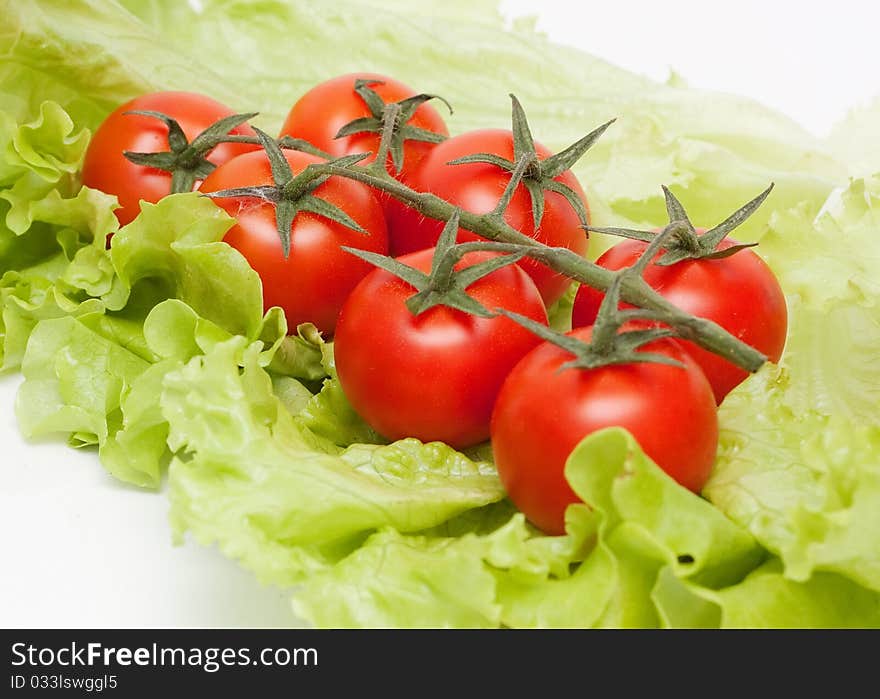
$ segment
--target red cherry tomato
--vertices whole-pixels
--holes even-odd
[[[750,250],[742,250],[726,258],[687,260],[669,266],[649,265],[644,275],[647,283],[670,301],[690,314],[712,320],[739,339],[762,352],[773,362],[779,361],[785,343],[787,327],[787,311],[783,292],[773,273],[760,257]],[[718,403],[749,375],[746,371],[689,341],[681,341],[682,345],[697,362],[709,380]],[[597,264],[611,270],[618,270],[632,265],[646,248],[646,242],[626,240],[609,249],[597,260]],[[587,286],[582,286],[576,295],[572,319],[574,328],[593,324],[604,294]],[[737,243],[725,238],[717,249],[725,249]]]
[[[308,91],[294,104],[285,121],[280,134],[304,139],[335,157],[357,153],[377,153],[380,139],[379,133],[363,132],[335,138],[340,128],[354,120],[371,116],[371,111],[361,96],[354,91],[354,84],[357,79],[368,79],[378,81],[370,87],[387,103],[396,102],[415,95],[415,91],[406,85],[389,77],[372,73],[356,73],[337,77],[322,83]],[[395,172],[390,156],[387,163],[389,174],[404,178],[428,154],[435,144],[414,140],[405,140],[404,145],[404,156],[403,167],[400,173]],[[429,103],[421,104],[407,123],[444,136],[449,135],[446,126],[437,110]],[[365,160],[364,164],[372,162],[372,157]]]
[[[432,193],[472,213],[483,214],[490,212],[496,207],[510,178],[510,173],[495,165],[483,163],[448,165],[450,161],[472,154],[487,152],[508,159],[513,159],[513,137],[509,130],[481,130],[458,135],[436,146],[405,183],[418,191]],[[545,208],[540,226],[535,230],[530,196],[525,186],[520,183],[503,217],[513,228],[550,246],[566,247],[583,256],[588,248],[588,238],[574,209],[562,195],[552,192],[545,193]],[[392,254],[399,255],[436,245],[444,224],[421,214],[395,201],[388,209],[388,221]],[[571,283],[568,278],[531,259],[525,259],[520,263],[533,279],[548,306],[560,298]],[[583,191],[572,173],[567,171],[555,179],[573,189],[587,206]],[[474,234],[461,228],[458,238],[459,242],[480,239]],[[535,143],[539,159],[545,159],[551,155],[550,151]]]
[[[370,273],[351,294],[340,315],[335,342],[336,367],[343,390],[357,412],[384,437],[392,439],[414,436],[425,442],[441,440],[459,449],[485,441],[489,435],[489,421],[494,401],[505,378],[516,362],[539,342],[537,337],[506,317],[481,318],[440,305],[414,316],[404,304],[417,291],[408,283],[381,269]],[[466,292],[490,310],[500,307],[526,315],[537,322],[547,323],[546,309],[531,279],[517,266],[510,264],[470,284]],[[424,272],[430,272],[433,250],[425,250],[401,258],[402,262]],[[468,253],[456,266],[457,270],[490,258],[490,253]]]
[[[276,226],[275,208],[272,203],[252,198],[224,197],[215,199],[238,223],[227,232],[224,240],[243,254],[262,280],[265,309],[278,305],[284,310],[290,330],[304,322],[311,322],[328,335],[334,332],[339,311],[351,291],[374,266],[342,250],[340,246],[349,246],[383,254],[387,252],[387,233],[381,206],[369,187],[345,178],[331,177],[314,190],[313,194],[339,207],[369,233],[364,235],[341,224],[310,212],[300,212],[292,222],[290,256],[285,260]],[[269,161],[265,153],[261,151],[242,155],[217,168],[202,184],[201,191],[212,192],[231,188],[272,184],[273,180]],[[294,176],[312,163],[323,162],[320,158],[296,151],[283,151]]]
[[[115,213],[122,226],[132,221],[140,212],[139,201],[143,200],[154,203],[171,192],[171,173],[133,163],[123,156],[124,151],[151,153],[169,150],[168,127],[156,118],[124,113],[137,110],[162,112],[176,120],[190,142],[215,122],[234,113],[231,109],[203,95],[185,92],[158,92],[138,97],[120,106],[106,118],[92,136],[84,159],[82,179],[85,185],[117,196],[121,206]],[[206,156],[210,162],[218,166],[238,155],[258,149],[256,145],[233,143],[221,143]],[[232,130],[231,134],[256,136],[249,126],[243,125]]]
[[[677,343],[665,339],[646,345],[643,351],[660,352],[683,363],[685,368],[656,363],[636,363],[605,366],[589,370],[567,368],[560,371],[560,366],[572,359],[572,354],[546,341],[527,355],[512,371],[501,389],[492,417],[491,432],[495,460],[501,480],[514,504],[536,525],[548,534],[564,534],[564,512],[569,504],[580,501],[563,476],[567,458],[585,436],[607,427],[620,426],[631,432],[647,455],[680,484],[696,492],[703,487],[711,470],[717,449],[718,429],[715,404],[709,384],[697,365]],[[574,330],[570,335],[587,342],[592,334],[592,327]]]

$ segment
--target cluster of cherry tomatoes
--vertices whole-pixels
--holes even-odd
[[[441,305],[414,316],[405,303],[416,291],[408,282],[341,249],[347,247],[394,256],[407,265],[428,274],[443,224],[354,179],[333,175],[311,193],[340,209],[362,228],[360,232],[311,211],[298,212],[291,225],[289,256],[284,255],[276,226],[275,203],[250,197],[220,196],[214,201],[237,220],[224,239],[244,256],[262,279],[265,307],[281,306],[291,328],[309,321],[334,341],[340,383],[353,406],[383,437],[441,440],[461,449],[491,438],[498,471],[512,500],[541,530],[561,534],[567,505],[578,500],[563,477],[565,460],[584,436],[608,426],[625,426],[653,460],[684,486],[699,492],[709,475],[717,446],[716,404],[747,374],[723,358],[684,341],[658,340],[644,348],[677,359],[679,366],[648,362],[559,370],[572,356],[565,350],[541,339],[506,316],[480,317]],[[133,111],[160,112],[175,119],[190,140],[233,111],[201,94],[164,92],[139,97],[115,110],[94,134],[84,162],[83,183],[118,196],[120,223],[126,224],[138,214],[140,200],[155,202],[171,191],[171,173],[131,162],[123,152],[153,153],[169,150],[169,128],[160,120]],[[688,313],[711,319],[776,362],[786,339],[785,300],[772,272],[751,249],[727,257],[683,260],[671,266],[649,265],[644,276],[652,287]],[[439,137],[404,141],[402,168],[387,162],[387,172],[415,191],[432,193],[476,215],[495,211],[512,174],[489,162],[450,163],[480,153],[514,160],[514,136],[510,130],[479,130],[450,137],[440,113],[426,101],[413,110],[407,124]],[[293,106],[279,134],[307,141],[331,157],[378,151],[381,136],[375,129],[338,134],[345,125],[375,117],[375,110],[354,87],[358,78],[385,103],[404,101],[416,92],[388,76],[347,74],[314,87]],[[473,281],[466,292],[488,309],[506,309],[546,325],[548,308],[564,294],[571,280],[541,264],[526,258]],[[582,219],[564,195],[546,190],[540,224],[536,227],[530,192],[518,185],[503,216],[511,227],[546,244],[586,254],[588,242]],[[223,142],[205,156],[215,168],[196,187],[205,194],[274,183],[268,154],[255,143]],[[583,285],[574,303],[572,336],[588,341],[603,294]],[[647,244],[626,239],[596,261],[615,271],[633,264]],[[295,150],[283,150],[294,176],[322,158]],[[568,170],[554,179],[575,193],[588,213],[587,200],[575,176]],[[455,267],[460,270],[484,262],[494,253],[470,252]],[[233,136],[255,135],[245,123],[230,131]],[[458,241],[477,239],[471,231],[459,230]],[[545,160],[551,152],[535,143],[538,159]]]

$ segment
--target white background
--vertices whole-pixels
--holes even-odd
[[[293,620],[284,594],[260,586],[255,579],[215,551],[190,542],[181,547],[171,546],[166,497],[121,485],[103,472],[93,451],[75,452],[57,440],[26,444],[20,436],[12,413],[19,375],[0,376],[0,627],[251,626],[289,625]],[[850,108],[880,94],[880,3],[863,0],[824,2],[710,2],[611,0],[580,2],[544,0],[536,10],[534,0],[505,0],[501,7],[508,16],[539,14],[538,26],[556,40],[582,48],[629,69],[664,81],[672,68],[691,85],[749,95],[790,115],[821,137]]]

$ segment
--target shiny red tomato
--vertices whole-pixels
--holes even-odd
[[[377,81],[371,87],[386,103],[397,102],[417,94],[412,88],[390,77],[372,73],[359,73],[340,76],[319,84],[307,92],[294,104],[283,125],[280,134],[304,139],[335,157],[356,153],[377,152],[380,139],[379,133],[363,132],[335,138],[341,127],[354,120],[372,116],[366,101],[353,89],[356,79],[368,79]],[[404,156],[403,167],[400,173],[395,172],[390,156],[387,164],[389,173],[404,178],[436,144],[414,140],[405,140],[404,145]],[[437,110],[429,103],[421,104],[407,123],[444,136],[448,135],[447,127]],[[371,162],[375,158],[367,158],[363,164]]]
[[[364,276],[374,268],[368,263],[342,250],[343,245],[383,254],[387,252],[387,233],[382,209],[370,188],[355,181],[339,177],[331,177],[316,188],[313,194],[343,210],[369,234],[364,235],[342,224],[309,212],[300,212],[292,222],[290,256],[285,259],[277,230],[274,204],[254,198],[222,197],[213,200],[238,221],[228,232],[224,240],[243,254],[262,280],[265,309],[278,305],[284,310],[291,332],[300,323],[311,322],[328,335],[334,332],[339,311],[351,291]],[[273,184],[270,163],[264,151],[241,155],[218,168],[202,183],[201,192],[213,192],[231,188]],[[322,162],[321,158],[295,151],[283,151],[294,176],[313,163]]]
[[[171,174],[165,171],[132,163],[123,155],[124,151],[151,153],[169,151],[168,128],[162,121],[148,116],[125,114],[130,111],[138,110],[162,112],[176,120],[189,141],[220,119],[235,113],[229,108],[204,95],[186,92],[158,92],[137,97],[114,110],[102,123],[92,137],[85,156],[82,177],[85,185],[117,196],[121,207],[115,213],[121,224],[126,225],[140,213],[139,201],[157,202],[171,192]],[[251,144],[222,143],[214,148],[206,157],[212,164],[219,165],[236,156],[260,148]],[[231,134],[256,136],[249,126],[243,125],[232,130]]]
[[[702,488],[710,473],[717,451],[718,429],[715,404],[709,384],[697,365],[675,341],[661,340],[645,345],[644,351],[663,353],[683,363],[685,368],[656,363],[636,363],[605,366],[589,370],[568,368],[560,371],[560,366],[572,359],[572,354],[546,341],[527,355],[510,373],[498,397],[491,421],[492,445],[498,472],[511,500],[528,519],[548,534],[564,534],[564,513],[569,504],[580,501],[564,477],[565,461],[585,436],[607,427],[620,426],[630,431],[647,455],[680,484],[696,492]],[[592,334],[592,327],[573,330],[571,335],[587,342]]]
[[[692,315],[712,320],[739,339],[762,352],[773,362],[779,361],[785,343],[787,328],[787,312],[784,294],[772,271],[760,257],[750,250],[741,250],[726,258],[687,260],[669,266],[649,265],[644,276],[649,285],[674,304]],[[708,379],[719,404],[728,393],[748,376],[747,372],[723,358],[688,341],[681,341],[682,345],[700,366]],[[626,240],[609,249],[596,262],[610,270],[618,270],[632,265],[646,248],[646,242]],[[578,290],[573,309],[573,328],[593,324],[604,294],[586,285]],[[735,245],[736,241],[726,239],[717,247],[722,250]]]
[[[491,153],[507,159],[513,159],[513,136],[509,130],[478,130],[455,136],[436,146],[407,180],[407,184],[418,191],[432,193],[472,213],[483,214],[490,212],[496,207],[510,178],[510,173],[493,164],[481,163],[449,165],[450,161],[476,153]],[[550,246],[566,247],[582,255],[586,254],[588,239],[572,206],[561,194],[546,191],[544,212],[540,226],[535,230],[530,196],[525,186],[520,183],[503,218],[514,228]],[[426,218],[416,211],[396,202],[387,211],[392,254],[399,255],[435,245],[443,228],[443,222]],[[524,259],[520,264],[532,277],[548,306],[560,298],[571,283],[568,278],[531,259]],[[567,171],[555,179],[574,190],[586,205],[586,198],[574,175]],[[458,238],[459,242],[480,239],[474,234],[461,228]],[[551,155],[550,151],[536,142],[537,157],[544,160]]]
[[[335,344],[336,367],[343,390],[357,412],[385,438],[396,439],[411,436],[426,442],[440,440],[460,449],[486,440],[489,435],[489,422],[493,404],[504,379],[515,364],[540,341],[535,335],[503,316],[483,318],[444,306],[436,306],[414,317],[404,303],[417,292],[412,285],[385,271],[377,269],[368,275],[351,294],[340,315]],[[495,271],[471,284],[466,292],[489,309],[501,307],[546,324],[546,309],[531,279],[515,264]],[[433,250],[426,250],[399,258],[406,264],[427,273],[431,267]],[[490,252],[468,254],[456,265],[457,270],[490,258]]]

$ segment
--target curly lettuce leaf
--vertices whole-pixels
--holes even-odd
[[[26,438],[53,432],[71,432],[71,440],[79,445],[104,443],[113,427],[112,422],[120,416],[120,402],[132,383],[150,364],[71,316],[41,321],[34,331],[21,368],[25,378],[17,397],[19,424]]]
[[[805,582],[793,581],[783,574],[781,564],[774,559],[753,572],[739,585],[718,592],[713,596],[722,609],[722,626],[730,628],[880,628],[880,595],[858,585],[847,577],[830,573],[817,573]]]
[[[0,112],[0,264],[0,368],[16,368],[21,362],[28,336],[38,320],[61,317],[71,313],[96,311],[96,306],[82,298],[79,287],[101,273],[90,268],[81,278],[70,263],[81,247],[111,231],[115,225],[112,209],[115,201],[112,197],[84,189],[76,193],[76,177],[88,138],[88,132],[75,126],[69,115],[57,103],[41,102],[35,118],[18,122],[8,112]]]
[[[263,319],[262,287],[258,276],[239,252],[221,240],[234,221],[226,213],[209,200],[194,193],[167,196],[157,204],[142,203],[142,210],[136,219],[113,237],[110,256],[114,270],[124,284],[131,290],[147,279],[163,288],[163,296],[182,300],[201,316],[214,322],[231,333],[252,336],[258,331]]]
[[[0,161],[0,184],[14,190],[17,186],[19,191],[14,194],[5,192],[2,198],[12,203],[14,198],[26,208],[39,197],[21,197],[22,190],[38,191],[41,181],[47,192],[54,185],[63,182],[69,185],[78,171],[90,136],[86,129],[76,127],[72,118],[60,105],[49,100],[41,102],[32,120],[19,122],[11,113],[3,111],[0,117],[0,149],[3,157]],[[19,233],[25,231],[28,225],[23,225],[26,211],[12,225],[7,216],[7,224]]]
[[[97,445],[101,462],[112,475],[128,483],[144,487],[158,487],[171,454],[167,444],[169,426],[159,403],[166,375],[183,367],[187,361],[234,337],[210,321],[199,317],[187,304],[172,298],[156,305],[142,324],[99,312],[77,316],[67,316],[39,322],[32,333],[22,367],[25,380],[20,389],[16,405],[20,428],[27,438],[66,432],[73,447]],[[286,342],[283,318],[279,329],[275,311],[268,313],[260,333],[265,340],[256,343],[258,363],[270,364],[276,347]],[[289,375],[277,378],[295,382]]]
[[[298,615],[319,626],[339,627],[512,626],[569,627],[876,627],[880,622],[880,595],[840,573],[818,572],[799,582],[782,573],[783,564],[775,557],[758,566],[767,555],[752,537],[701,499],[677,486],[639,450],[638,445],[623,430],[608,430],[587,438],[570,458],[566,474],[586,504],[569,508],[567,537],[540,537],[518,513],[486,534],[474,528],[457,531],[455,536],[408,536],[388,528],[377,533],[336,566],[314,575],[296,593],[293,606]]]
[[[826,304],[839,300],[855,306],[870,307],[880,295],[880,279],[877,274],[880,262],[880,174],[853,181],[831,194],[815,219],[804,206],[774,212],[768,228],[762,236],[758,250],[777,275],[788,295],[797,295],[810,309],[823,310]]]
[[[783,560],[786,579],[806,583],[815,572],[824,571],[840,574],[871,590],[880,591],[880,421],[876,408],[880,399],[880,314],[874,270],[880,258],[880,178],[858,180],[833,195],[814,221],[801,208],[778,217],[760,245],[789,293],[790,332],[781,367],[767,367],[732,393],[720,408],[721,446],[716,468],[704,494]]]
[[[441,443],[422,444],[411,438],[388,445],[356,444],[343,449],[293,416],[274,393],[271,377],[259,366],[259,345],[248,345],[241,336],[222,343],[166,377],[161,405],[170,427],[169,444],[178,455],[169,468],[173,523],[178,532],[190,531],[202,542],[218,541],[222,549],[268,581],[286,585],[301,580],[304,574],[324,567],[356,548],[372,531],[389,526],[409,532],[430,528],[470,509],[492,503],[504,496],[492,464],[472,460]]]
[[[713,503],[741,525],[747,527],[761,543],[784,560],[786,577],[805,582],[814,570],[836,571],[874,590],[880,591],[880,526],[876,504],[880,495],[880,427],[838,415],[826,415],[812,408],[794,408],[786,403],[788,388],[796,380],[783,369],[769,369],[730,396],[721,410],[722,436],[718,463],[705,493]]]
[[[1,0],[0,15],[4,20],[0,28],[0,95],[3,107],[17,119],[28,118],[36,112],[41,102],[48,99],[57,102],[81,125],[94,129],[108,112],[136,95],[165,86],[211,94],[231,104],[234,96],[221,75],[196,61],[189,60],[197,49],[193,44],[184,49],[167,40],[117,3],[100,0],[78,0],[71,2],[20,3],[15,0]]]
[[[565,147],[611,117],[620,119],[575,170],[592,195],[610,204],[614,215],[638,221],[661,222],[665,212],[660,182],[685,191],[695,220],[710,225],[773,182],[777,182],[776,201],[787,207],[807,198],[818,205],[846,171],[829,156],[825,146],[792,121],[748,99],[724,94],[710,94],[677,84],[660,84],[576,50],[554,45],[523,21],[503,30],[495,1],[443,3],[413,14],[411,5],[395,0],[365,5],[351,0],[317,8],[307,3],[290,1],[263,6],[257,16],[241,1],[207,0],[197,12],[185,4],[125,2],[127,8],[177,44],[206,45],[222,32],[225,50],[218,58],[229,83],[254,93],[249,98],[269,123],[280,124],[289,105],[314,84],[333,75],[370,69],[393,75],[420,89],[447,97],[456,109],[450,126],[457,131],[509,124],[508,94],[512,86],[528,112],[535,137],[554,149]],[[273,40],[278,25],[297,27],[296,45],[311,58],[292,75],[286,68],[289,43]],[[407,27],[389,41],[363,43],[359,36],[385,36],[391,27]],[[325,37],[333,35],[336,43],[350,47],[343,55],[327,50]],[[762,211],[748,229],[756,235],[767,214]],[[248,78],[256,72],[262,77],[257,86]],[[475,73],[473,65],[488,67]]]
[[[325,381],[319,393],[311,397],[308,402],[295,412],[298,422],[306,427],[315,434],[323,437],[341,447],[357,444],[380,444],[386,441],[358,415],[344,394],[338,379],[332,378]]]

